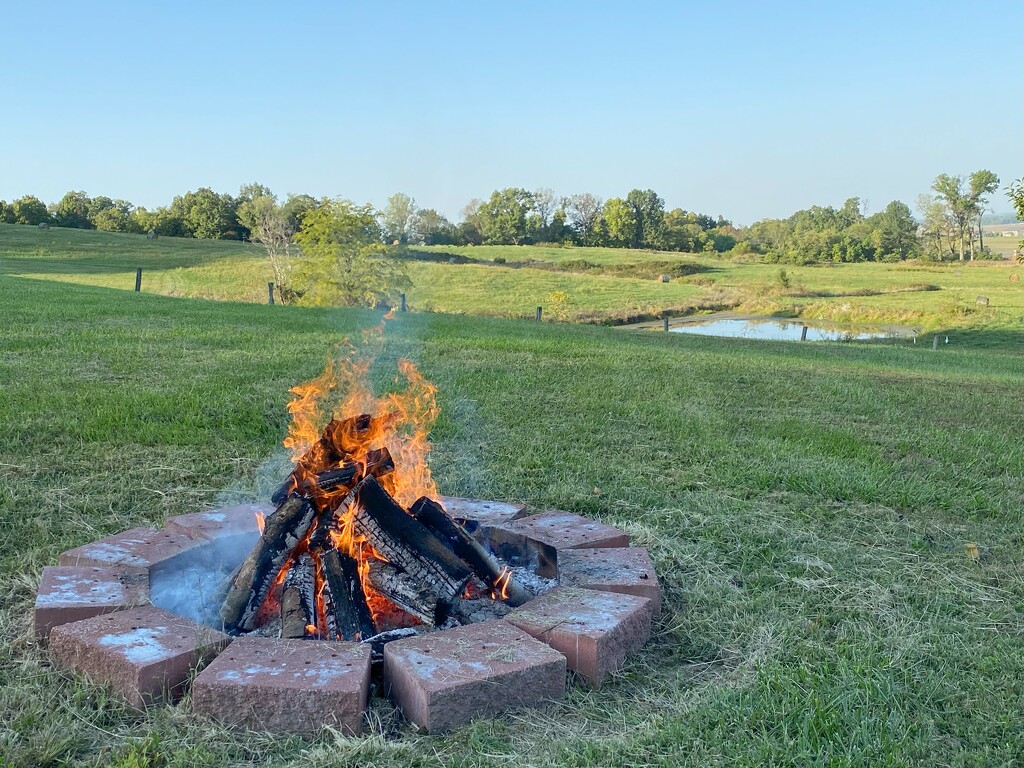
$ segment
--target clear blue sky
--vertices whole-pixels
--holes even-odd
[[[99,2],[5,2],[0,53],[0,199],[32,193],[51,203],[73,188],[154,207],[200,185],[235,194],[240,184],[258,180],[280,193],[341,196],[381,206],[397,190],[455,217],[467,201],[503,186],[550,187],[560,194],[588,191],[603,197],[623,196],[632,188],[654,188],[670,206],[727,216],[741,223],[860,195],[874,212],[896,197],[912,204],[938,173],[993,169],[1004,182],[1024,175],[1024,1],[964,2],[561,2],[458,3],[450,2]],[[994,207],[1010,210],[1001,193]]]

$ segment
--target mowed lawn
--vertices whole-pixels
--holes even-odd
[[[375,374],[382,387],[393,381],[395,358],[410,356],[440,388],[441,417],[433,436],[432,466],[443,493],[525,501],[532,509],[565,508],[622,527],[653,553],[666,603],[650,643],[598,692],[572,687],[562,704],[467,725],[444,737],[416,734],[377,700],[362,739],[326,733],[311,741],[232,733],[189,711],[189,700],[139,713],[87,681],[53,669],[32,636],[32,606],[40,571],[66,549],[133,526],[159,524],[163,518],[258,494],[278,477],[268,469],[283,435],[288,388],[318,373],[331,344],[379,321],[380,314],[195,301],[0,275],[0,764],[12,766],[396,766],[1019,765],[1024,759],[1024,580],[1021,569],[1024,456],[1023,359],[1017,355],[949,348],[773,343],[414,313],[391,321]]]
[[[441,261],[406,261],[413,284],[406,292],[411,308],[446,313],[530,319],[541,305],[546,319],[607,323],[728,308],[756,314],[784,314],[851,324],[901,324],[926,332],[960,331],[963,343],[973,343],[979,332],[1016,333],[1024,328],[1024,267],[1014,262],[859,264],[796,266],[738,262],[712,256],[602,248],[569,248],[522,246],[418,247]],[[130,290],[134,288],[136,267],[143,267],[142,292],[171,296],[266,303],[271,271],[261,248],[252,244],[171,238],[150,241],[142,236],[0,224],[0,273]],[[662,284],[657,273],[677,267],[689,273]],[[471,258],[475,263],[449,264],[443,257],[448,253]],[[582,261],[599,268],[580,271]],[[504,258],[508,264],[493,263],[494,258]],[[509,266],[533,261],[535,266]]]

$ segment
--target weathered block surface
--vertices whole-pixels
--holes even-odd
[[[565,655],[569,669],[576,671],[591,687],[597,688],[608,674],[621,666],[627,654],[642,647],[649,637],[653,612],[653,602],[643,597],[571,587],[559,587],[510,612],[504,620],[520,628]]]
[[[525,508],[523,504],[442,496],[439,501],[452,518],[467,520],[466,528],[470,533],[478,536],[485,526],[495,525],[518,519],[525,515]]]
[[[243,504],[202,512],[171,517],[167,518],[164,523],[165,530],[186,535],[191,538],[208,539],[245,534],[258,535],[257,515],[270,516],[275,510],[272,504],[262,503],[258,504]]]
[[[564,697],[566,660],[564,656],[508,623],[495,620],[393,642],[384,646],[384,674],[391,696],[411,722],[432,732],[444,731],[479,717],[489,717],[516,707],[537,707]]]
[[[325,725],[331,725],[353,735],[360,733],[369,691],[371,660],[371,646],[357,643],[259,638],[241,638],[234,641],[231,646],[200,673],[192,687],[193,708],[233,727],[279,733],[313,734]]]
[[[559,550],[581,548],[628,547],[630,537],[623,531],[572,513],[554,510],[543,513],[487,527],[484,532],[484,537],[491,549],[506,559],[514,561],[523,561],[525,552],[525,562],[536,565],[537,571],[542,576],[553,578],[557,575],[557,558]]]
[[[83,673],[121,693],[133,706],[141,708],[152,702],[176,699],[182,692],[192,668],[217,655],[231,640],[228,636],[152,606],[144,606],[98,616],[54,627],[50,634],[50,652],[55,665]]]
[[[66,566],[96,566],[100,567],[125,566],[147,569],[203,543],[206,539],[197,539],[172,531],[138,528],[125,531],[67,551],[60,555],[59,564]]]
[[[126,573],[113,568],[56,566],[44,568],[35,602],[34,619],[36,636],[45,640],[53,627],[107,613],[146,604],[149,600],[148,580],[144,570],[138,569],[133,573]]]
[[[572,586],[635,595],[651,599],[654,607],[654,616],[660,615],[661,606],[661,594],[659,582],[652,562],[645,547],[618,547],[609,548],[568,549],[560,552],[558,559],[558,577],[560,586]]]

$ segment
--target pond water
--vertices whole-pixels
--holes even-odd
[[[872,330],[868,331],[814,326],[801,321],[774,319],[721,319],[698,323],[692,323],[670,327],[670,332],[727,337],[773,340],[840,341],[850,341],[880,338],[893,338],[899,334],[886,330]]]

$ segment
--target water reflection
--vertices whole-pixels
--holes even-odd
[[[851,341],[894,337],[894,333],[882,330],[872,331],[858,331],[843,329],[816,327],[803,322],[773,319],[757,320],[724,319],[700,323],[693,323],[670,327],[671,332],[714,336],[772,340],[841,341]]]

